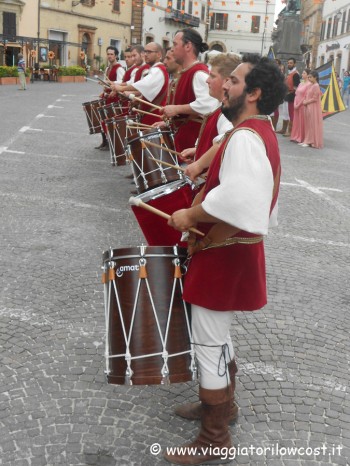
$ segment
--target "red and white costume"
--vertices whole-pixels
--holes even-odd
[[[105,74],[106,78],[108,78],[110,81],[115,82],[119,84],[121,83],[125,74],[125,70],[124,69],[120,63],[117,63],[111,67],[107,67]],[[112,90],[106,89],[104,91],[104,97],[106,100],[106,105],[119,100],[119,97],[115,95],[116,96],[110,97],[109,95],[111,91]]]
[[[133,83],[133,87],[142,94],[144,100],[148,101],[158,106],[164,106],[166,102],[169,80],[169,76],[166,67],[161,63],[156,63],[151,67],[149,69],[147,75],[137,82]],[[160,118],[144,114],[141,119],[142,123],[150,125],[161,120]],[[159,115],[159,110],[153,108],[145,104],[141,104],[140,109],[154,114]]]
[[[205,116],[201,126],[198,139],[196,145],[196,149],[195,160],[198,160],[203,154],[209,150],[213,143],[221,139],[225,133],[233,129],[232,123],[223,115],[221,111],[221,106],[213,112]]]
[[[233,348],[228,329],[233,317],[233,311],[251,311],[259,309],[265,305],[267,300],[266,293],[265,259],[263,241],[259,241],[259,237],[267,234],[269,226],[277,225],[277,202],[280,172],[280,157],[276,135],[269,120],[251,118],[243,122],[235,128],[222,144],[211,165],[205,187],[202,208],[209,214],[228,224],[241,229],[234,237],[239,242],[227,246],[215,247],[202,250],[192,256],[185,279],[183,298],[192,305],[192,332],[201,373],[201,386],[208,389],[218,389],[227,386],[227,377],[218,377],[218,369],[225,371],[225,358],[220,355],[225,354],[227,360],[233,359]],[[208,223],[200,223],[196,227],[206,234],[216,224]]]
[[[218,100],[209,95],[209,89],[206,82],[208,77],[208,69],[206,65],[199,62],[195,62],[189,67],[181,71],[179,77],[170,88],[168,103],[170,105],[180,105],[189,104],[191,108],[202,116],[215,110],[219,104]],[[190,147],[194,147],[196,141],[201,127],[201,117],[193,115],[180,115],[173,118],[173,124],[176,130],[175,137],[175,147],[178,152]]]

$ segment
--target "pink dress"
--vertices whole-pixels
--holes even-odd
[[[310,145],[315,148],[323,148],[323,122],[321,106],[321,96],[322,96],[318,82],[309,86],[306,93],[305,100],[310,103],[304,106],[305,132],[304,143]]]
[[[303,103],[307,90],[312,84],[308,81],[304,83],[300,83],[296,90],[295,98],[294,103],[294,117],[291,135],[290,140],[300,143],[303,142],[305,134],[304,127],[304,107]]]

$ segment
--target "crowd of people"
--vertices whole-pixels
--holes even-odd
[[[172,48],[166,51],[165,57],[159,44],[153,42],[128,49],[125,55],[129,68],[121,73],[117,49],[108,48],[109,65],[105,78],[106,83],[102,95],[109,102],[134,94],[142,100],[139,110],[142,123],[161,128],[169,123],[174,132],[175,147],[182,162],[187,162],[185,172],[193,182],[206,171],[206,180],[191,204],[172,213],[167,224],[183,233],[195,227],[205,236],[190,232],[188,238],[188,268],[184,278],[183,298],[191,307],[192,338],[199,370],[199,402],[180,406],[175,409],[175,414],[187,419],[200,420],[200,428],[197,438],[179,450],[168,451],[164,456],[169,463],[186,465],[227,463],[229,459],[225,453],[232,445],[229,424],[238,418],[238,408],[234,401],[235,379],[237,367],[229,329],[236,311],[254,311],[263,307],[267,302],[264,245],[263,240],[269,229],[277,224],[277,204],[281,171],[278,141],[269,115],[282,103],[287,92],[284,76],[274,61],[256,54],[247,54],[243,58],[232,54],[222,54],[211,60],[209,68],[198,60],[198,55],[208,49],[198,32],[186,27],[175,34]]]
[[[279,112],[283,115],[283,125],[281,129],[276,132],[305,148],[310,147],[319,149],[323,147],[323,120],[321,102],[322,93],[319,84],[319,77],[317,71],[312,71],[308,69],[304,69],[300,77],[299,73],[296,68],[296,59],[292,57],[288,59],[288,70],[286,78],[286,83],[288,87],[288,91],[284,102],[273,115],[275,128],[277,127],[278,117]],[[276,60],[282,72],[284,72],[284,67],[280,60]]]

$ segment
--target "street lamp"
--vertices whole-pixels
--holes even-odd
[[[38,13],[37,24],[38,28],[37,33],[37,62],[39,65],[40,61],[40,16],[41,0],[38,0]]]

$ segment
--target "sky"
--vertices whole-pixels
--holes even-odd
[[[284,3],[283,5],[281,0],[276,0],[275,13],[275,17],[276,19],[278,14],[285,6],[285,5]]]

